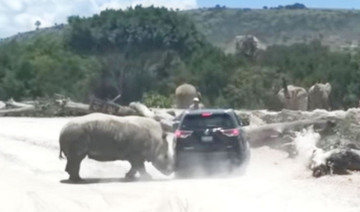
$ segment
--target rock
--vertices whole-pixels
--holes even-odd
[[[166,111],[166,112],[174,117],[176,116],[176,112],[173,110],[170,110]]]
[[[190,105],[194,104],[193,103],[193,99],[196,97],[200,99],[200,94],[197,90],[194,85],[186,83],[183,84],[178,86],[175,91],[175,96],[176,108],[179,109],[188,109]]]
[[[155,110],[154,112],[155,116],[154,114],[154,119],[158,121],[163,120],[173,120],[174,118],[175,117],[171,115],[164,111],[159,110]]]
[[[115,115],[120,116],[126,116],[133,115],[137,115],[137,111],[130,107],[126,106],[120,106],[116,113],[115,114]]]
[[[170,120],[163,119],[159,121],[160,124],[163,130],[167,132],[173,132],[175,131],[173,127],[173,124],[174,122]]]
[[[349,170],[352,171],[356,170],[360,170],[360,150],[345,148],[337,148],[335,149],[324,152],[325,151],[314,151],[314,155],[313,155],[311,163],[311,167],[310,167],[313,172],[313,177],[319,177],[328,174],[347,174]]]
[[[150,118],[155,118],[155,116],[154,112],[151,111],[148,107],[143,104],[139,102],[131,102],[129,105],[129,107],[136,111],[138,115]]]
[[[228,46],[225,51],[225,53],[230,54],[241,54],[252,57],[252,56],[256,55],[259,50],[264,50],[267,48],[266,45],[261,42],[256,36],[252,35],[238,35],[233,38],[233,40],[226,46]]]
[[[3,109],[5,109],[6,105],[4,102],[0,101],[0,110]]]

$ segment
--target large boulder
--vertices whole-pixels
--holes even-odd
[[[199,97],[199,93],[198,93],[196,88],[193,85],[185,83],[177,87],[175,91],[175,95],[176,107],[179,109],[188,109],[193,102],[193,100],[195,97]]]
[[[226,53],[231,54],[239,54],[251,57],[255,56],[258,52],[260,50],[264,50],[266,49],[266,45],[261,42],[256,36],[252,35],[237,35],[228,45],[228,46],[225,51]]]
[[[306,111],[308,106],[308,96],[307,92],[304,88],[296,86],[290,85],[287,86],[287,91],[283,88],[279,91],[277,95],[282,104],[283,104],[283,108],[291,110],[299,110]]]
[[[332,88],[330,84],[330,83],[323,84],[321,83],[317,83],[310,87],[310,88],[308,92],[309,104],[308,110],[309,109],[310,110],[321,109],[330,110],[330,100],[329,102],[330,95]]]

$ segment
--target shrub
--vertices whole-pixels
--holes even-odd
[[[172,106],[172,102],[173,102],[171,97],[164,96],[154,92],[148,92],[143,95],[142,101],[146,106],[151,107],[168,108],[169,108]]]

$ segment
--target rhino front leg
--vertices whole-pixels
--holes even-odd
[[[130,180],[134,180],[135,178],[136,173],[139,172],[142,179],[148,179],[152,177],[147,173],[144,165],[144,161],[136,160],[132,160],[134,161],[130,161],[131,167],[131,168],[128,173],[127,173],[125,177]]]
[[[130,160],[129,161],[131,166],[131,170],[130,168],[129,172],[126,173],[125,178],[129,180],[134,180],[135,178],[136,173],[138,172],[139,164],[138,160],[134,159]]]
[[[141,178],[146,180],[151,179],[151,175],[147,172],[145,167],[144,162],[141,162],[141,164],[139,164],[139,168],[138,168]]]
[[[130,168],[129,172],[126,173],[125,178],[129,180],[134,180],[135,178],[135,176],[137,172],[137,170],[132,163],[130,163],[131,165],[131,170]]]

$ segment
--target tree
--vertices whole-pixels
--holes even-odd
[[[35,22],[36,30],[39,30],[40,25],[41,27],[41,22],[38,20]]]
[[[121,103],[125,104],[130,101],[139,100],[145,92],[152,90],[162,95],[170,95],[179,83],[186,82],[193,83],[199,86],[201,91],[213,102],[227,84],[229,75],[234,69],[233,57],[227,57],[220,49],[216,48],[206,41],[205,36],[198,31],[192,21],[185,15],[165,8],[161,8],[137,6],[126,10],[106,10],[90,18],[69,17],[69,30],[66,35],[66,44],[74,51],[81,55],[95,55],[102,63],[101,80],[98,81],[94,92],[104,99],[106,95],[115,96],[120,92],[122,93]]]
[[[286,4],[285,9],[307,9],[307,8],[304,4],[298,3],[296,3],[291,5],[287,5]]]
[[[0,99],[15,98],[13,99],[33,98],[51,96],[55,93],[60,93],[80,101],[88,100],[88,92],[93,84],[93,80],[98,78],[97,75],[99,68],[99,62],[94,58],[77,55],[65,48],[62,37],[50,35],[38,35],[26,41],[14,41],[0,45]]]
[[[251,66],[246,68],[240,69],[231,77],[231,81],[226,87],[224,95],[231,107],[237,108],[256,109],[261,109],[265,108],[275,110],[279,109],[280,105],[276,96],[277,91],[280,89],[281,83],[281,74],[277,73],[273,68],[261,67],[257,67]]]

